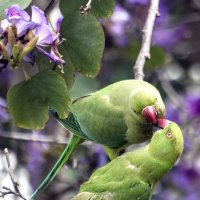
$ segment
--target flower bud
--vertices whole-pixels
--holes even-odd
[[[40,37],[35,37],[29,41],[25,46],[21,53],[18,57],[18,62],[21,62],[24,56],[35,48],[36,45],[39,38]]]
[[[7,32],[8,42],[12,45],[10,46],[14,46],[16,42],[16,28],[11,26],[8,26],[7,28]]]
[[[8,61],[11,61],[11,59],[7,50],[6,47],[3,42],[0,41],[0,51],[3,55]]]
[[[19,41],[13,46],[12,50],[12,54],[14,59],[18,59],[16,58],[18,57],[20,53],[21,47],[22,46],[20,41]]]

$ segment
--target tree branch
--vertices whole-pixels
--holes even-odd
[[[10,195],[11,194],[19,197],[24,200],[26,200],[21,194],[14,191],[9,188],[8,188],[4,186],[2,187],[4,191],[0,191],[0,198],[4,198],[6,195]]]
[[[10,189],[6,187],[4,187],[2,188],[6,191],[4,192],[1,191],[0,194],[1,194],[0,197],[4,197],[4,196],[9,194],[13,194],[17,196],[18,196],[24,200],[25,200],[27,199],[23,197],[18,187],[19,187],[19,184],[15,180],[12,173],[11,164],[9,156],[9,153],[7,148],[5,148],[4,151],[5,154],[8,167],[8,172],[11,179],[11,181],[13,185],[15,191],[13,191]]]
[[[143,33],[141,49],[138,56],[134,66],[133,65],[133,70],[135,77],[135,79],[139,80],[143,80],[144,76],[143,70],[145,62],[148,59],[150,59],[150,49],[152,34],[153,29],[156,17],[159,16],[158,8],[159,6],[159,0],[151,0],[147,18],[143,29]]]

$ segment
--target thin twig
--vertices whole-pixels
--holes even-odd
[[[10,195],[11,194],[17,196],[18,196],[24,200],[27,200],[22,196],[20,195],[22,194],[17,193],[9,188],[8,188],[4,186],[2,187],[4,191],[0,191],[0,198],[4,198],[6,195]]]
[[[144,76],[143,70],[145,62],[148,59],[150,59],[150,49],[152,33],[156,17],[159,16],[158,8],[159,6],[159,0],[151,0],[147,18],[144,26],[143,33],[141,49],[138,56],[134,66],[133,68],[134,76],[135,74],[135,79],[142,80],[143,80]]]
[[[8,191],[6,192],[2,192],[0,193],[5,195],[4,196],[7,194],[13,194],[20,197],[21,198],[25,200],[27,199],[23,197],[18,187],[19,187],[19,184],[15,180],[13,176],[12,171],[11,164],[9,156],[9,152],[7,148],[5,148],[4,151],[6,158],[8,168],[8,172],[10,177],[15,191],[13,191],[10,189],[6,187],[4,187],[2,188]]]

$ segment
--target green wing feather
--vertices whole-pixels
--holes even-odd
[[[81,137],[85,139],[89,139],[84,133],[81,128],[77,120],[76,119],[76,118],[72,112],[69,113],[67,118],[66,119],[62,119],[58,116],[57,112],[54,111],[56,110],[50,109],[49,108],[49,113],[66,129],[73,133],[73,134],[77,134],[76,135]]]

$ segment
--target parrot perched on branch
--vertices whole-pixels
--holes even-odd
[[[89,180],[82,185],[80,189],[80,193],[71,200],[150,200],[155,185],[163,175],[165,175],[173,166],[176,161],[183,152],[183,138],[181,130],[177,124],[164,119],[157,123],[161,123],[164,129],[157,130],[154,134],[149,144],[135,151],[126,153],[113,160],[105,166],[98,169],[93,173]]]
[[[136,144],[144,142],[152,137],[152,128],[153,124],[156,124],[156,119],[165,118],[165,107],[159,92],[154,86],[144,81],[138,80],[123,80],[110,85],[98,91],[79,98],[72,103],[71,111],[66,119],[61,119],[53,109],[50,109],[50,113],[55,117],[58,122],[73,134],[71,139],[68,145],[53,168],[44,180],[31,196],[31,200],[36,195],[38,191],[47,186],[53,179],[78,145],[85,140],[89,140],[103,145],[105,151],[111,160],[117,157],[119,151],[132,144]]]

